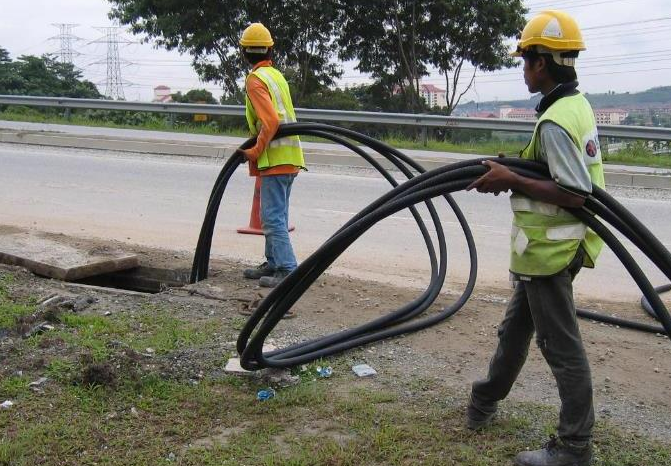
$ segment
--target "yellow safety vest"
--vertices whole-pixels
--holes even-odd
[[[510,199],[514,216],[511,237],[511,252],[510,271],[523,276],[546,276],[556,274],[569,265],[581,245],[586,250],[584,266],[593,268],[604,242],[589,228],[566,210],[554,205],[534,200],[514,192]],[[605,187],[601,154],[594,114],[589,103],[582,94],[561,98],[549,107],[539,119],[529,144],[520,154],[521,158],[539,161],[541,152],[539,130],[542,122],[551,121],[565,130],[579,150],[586,165],[593,185]]]
[[[259,67],[249,75],[255,76],[263,82],[268,89],[275,109],[281,124],[297,122],[288,84],[282,74],[273,67]],[[301,168],[305,168],[303,153],[298,135],[273,140],[258,158],[257,165],[259,170],[263,170],[280,165],[293,165]],[[246,108],[246,118],[252,136],[259,134],[261,124],[248,96],[245,96]]]

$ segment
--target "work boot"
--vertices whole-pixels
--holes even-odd
[[[272,276],[263,276],[259,279],[259,283],[260,287],[273,288],[276,286],[288,276],[292,272],[284,270],[276,270]]]
[[[521,452],[515,457],[515,466],[589,466],[592,462],[592,451],[591,444],[587,444],[578,446],[563,442],[552,435],[550,439],[541,450]]]
[[[243,270],[243,274],[244,278],[253,279],[259,279],[263,277],[273,276],[275,272],[275,269],[270,267],[266,261],[264,263],[254,268],[250,268]]]
[[[467,427],[471,430],[480,430],[490,425],[496,414],[497,405],[494,405],[485,409],[476,406],[471,395],[467,409]]]

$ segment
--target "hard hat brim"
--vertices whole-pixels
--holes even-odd
[[[274,41],[248,41],[240,40],[239,45],[243,47],[271,47],[274,45]]]

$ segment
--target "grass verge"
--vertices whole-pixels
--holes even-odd
[[[190,133],[225,136],[248,137],[247,129],[233,127],[227,129],[223,132],[215,126],[186,124],[171,126],[166,120],[159,118],[140,124],[125,124],[90,118],[75,114],[68,118],[58,115],[51,115],[33,111],[15,112],[8,110],[0,113],[0,120],[19,121],[116,128]],[[392,136],[383,138],[383,142],[400,149],[412,149],[447,152],[461,153],[491,156],[501,153],[508,155],[515,155],[524,147],[524,142],[512,140],[496,139],[481,141],[458,143],[447,141],[428,140],[426,146],[422,141],[405,138],[401,136]],[[671,158],[668,154],[664,155],[656,155],[639,143],[618,152],[604,155],[604,163],[610,163],[661,168],[671,168]],[[302,137],[304,141],[319,142],[329,142],[315,137]]]
[[[300,371],[299,385],[277,390],[276,397],[262,403],[255,398],[257,390],[266,386],[260,379],[229,376],[220,370],[226,357],[220,346],[211,344],[217,334],[227,340],[236,336],[229,323],[204,312],[186,313],[186,307],[159,305],[147,298],[136,298],[109,316],[97,315],[94,309],[82,313],[61,315],[55,329],[28,339],[13,338],[11,345],[0,338],[3,360],[0,369],[0,400],[12,399],[14,406],[0,411],[0,466],[83,464],[114,465],[324,465],[453,465],[476,466],[509,464],[518,451],[539,446],[553,429],[557,413],[544,405],[505,402],[494,425],[479,434],[464,429],[463,396],[433,380],[409,380],[386,386],[383,375],[378,379],[355,379],[343,357],[315,363]],[[595,430],[597,466],[630,466],[671,464],[671,446],[600,423]],[[17,306],[10,278],[3,276],[2,306]],[[196,381],[181,370],[186,356],[186,366],[197,364],[208,369]],[[317,364],[332,364],[335,375],[327,380],[312,375]],[[50,379],[38,389],[31,389],[28,382],[44,375]],[[152,354],[143,354],[151,344]]]

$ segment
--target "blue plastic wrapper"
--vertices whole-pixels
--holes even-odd
[[[328,378],[332,375],[333,371],[332,367],[331,366],[323,367],[320,366],[316,368],[316,370],[320,377],[324,378]]]
[[[262,389],[257,392],[257,400],[261,401],[265,401],[275,397],[276,393],[275,390],[270,387],[266,389]]]

